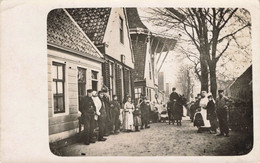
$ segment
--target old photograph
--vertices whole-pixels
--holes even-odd
[[[239,156],[249,154],[254,145],[253,108],[253,99],[251,15],[247,9],[241,8],[187,8],[165,7],[111,7],[89,8],[67,8],[52,9],[47,16],[47,48],[48,98],[48,134],[50,151],[56,156],[78,156],[82,157],[95,156]]]

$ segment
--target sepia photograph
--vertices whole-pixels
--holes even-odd
[[[83,157],[94,156],[238,156],[247,155],[254,148],[254,121],[253,94],[252,29],[252,14],[246,8],[193,7],[84,7],[80,8],[72,7],[56,8],[50,11],[46,17],[47,50],[46,59],[48,91],[48,114],[47,118],[49,149],[55,156],[79,156]]]

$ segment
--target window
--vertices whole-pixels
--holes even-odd
[[[81,101],[82,97],[84,97],[86,94],[86,69],[82,68],[79,68],[78,66],[78,95],[79,105],[81,105]]]
[[[135,88],[135,99],[136,99],[140,98],[141,92],[142,94],[142,89],[140,88]]]
[[[64,113],[65,111],[65,104],[64,87],[65,78],[64,73],[64,64],[59,63],[55,62],[53,62],[52,67],[52,73],[53,83],[52,81],[53,87],[52,85],[53,92],[54,110],[54,114],[60,113]]]
[[[92,90],[93,90],[97,91],[98,89],[98,72],[96,71],[91,71],[92,83]]]
[[[152,79],[151,64],[150,62],[149,65],[149,78]]]
[[[119,27],[120,33],[120,41],[123,45],[124,43],[124,36],[123,31],[124,33],[123,28],[123,20],[120,16],[119,18],[120,22],[120,29]]]
[[[112,97],[114,88],[113,83],[114,85],[114,74],[113,67],[114,67],[113,63],[110,63],[109,66],[110,72],[109,70],[110,73],[110,77],[109,75],[110,81],[110,95],[112,99]]]

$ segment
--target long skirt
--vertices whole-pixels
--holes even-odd
[[[211,121],[207,120],[207,110],[202,108],[201,111],[202,119],[203,117],[204,126],[200,126],[203,128],[207,128],[211,127],[210,122]]]
[[[134,121],[132,112],[124,112],[123,117],[123,129],[126,130],[133,130]]]

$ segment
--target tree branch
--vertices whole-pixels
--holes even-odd
[[[251,26],[251,25],[249,22],[248,24],[240,28],[234,32],[231,33],[225,36],[218,40],[218,43],[222,42],[225,38],[229,37],[234,35],[238,32],[249,26]]]
[[[229,40],[227,44],[223,50],[219,55],[219,56],[216,57],[216,64],[218,62],[220,58],[228,48],[230,44],[231,40]]]

